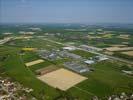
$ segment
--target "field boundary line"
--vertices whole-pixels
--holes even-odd
[[[80,88],[76,86],[74,86],[75,88],[88,94],[91,95],[95,96],[96,95],[92,93]]]

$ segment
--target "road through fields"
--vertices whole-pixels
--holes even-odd
[[[78,49],[92,53],[97,54],[103,56],[105,56],[111,59],[115,60],[129,64],[133,65],[133,62],[131,61],[120,58],[112,56],[106,55],[101,53],[95,52],[97,51],[92,51],[81,48],[77,47],[74,48]],[[55,41],[44,38],[44,40],[51,42],[56,43],[63,46],[73,46],[71,45],[70,45],[62,43]]]

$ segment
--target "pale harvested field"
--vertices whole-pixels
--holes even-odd
[[[110,51],[105,51],[104,53],[109,55],[113,55],[114,53]]]
[[[125,55],[133,56],[133,51],[128,51],[126,52],[122,52],[122,54],[127,54]]]
[[[129,36],[131,35],[119,35],[118,38],[126,39],[130,39]]]
[[[37,64],[44,62],[44,60],[40,59],[26,63],[25,64],[27,67]]]
[[[105,34],[101,37],[106,38],[113,38],[111,37],[115,34],[107,33],[109,34]]]
[[[55,88],[57,88],[61,90],[65,91],[70,88],[79,83],[87,79],[87,78],[76,73],[70,71],[63,68],[56,70],[52,72],[48,73],[38,77],[38,79],[39,79],[51,86]]]
[[[133,47],[109,47],[104,49],[107,49],[105,50],[112,51],[120,51],[129,50],[133,50]]]

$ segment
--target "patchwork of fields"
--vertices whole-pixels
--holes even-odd
[[[133,56],[133,51],[126,51],[121,53],[128,55],[129,56]]]
[[[84,73],[80,75],[78,75],[74,72],[72,72],[67,69],[61,69],[63,68],[62,61],[66,62],[65,61],[67,60],[56,61],[56,63],[45,59],[40,63],[35,63],[30,65],[33,65],[29,67],[26,67],[25,63],[38,60],[38,59],[42,59],[33,51],[26,51],[21,54],[21,50],[23,47],[42,48],[49,50],[53,48],[60,48],[63,46],[55,43],[51,43],[45,40],[37,39],[36,38],[28,41],[25,41],[21,42],[17,40],[18,41],[13,41],[15,44],[15,46],[5,45],[7,46],[1,46],[0,49],[0,57],[7,57],[2,61],[0,63],[0,69],[4,70],[4,75],[10,76],[12,79],[16,80],[24,85],[33,89],[32,95],[33,95],[39,99],[43,97],[44,95],[44,100],[52,100],[58,97],[60,97],[61,93],[60,92],[57,88],[61,89],[62,90],[66,90],[66,92],[71,94],[71,96],[80,98],[80,100],[87,100],[92,97],[96,95],[102,98],[102,97],[123,92],[125,92],[129,93],[133,92],[133,78],[130,76],[126,75],[121,72],[121,65],[120,65],[115,62],[106,61],[97,63],[91,66],[96,70],[92,72],[90,72]],[[51,71],[41,76],[38,76],[36,72],[37,70],[49,67],[49,66],[53,65],[58,69],[51,72]],[[77,51],[71,51],[75,54],[81,55],[82,57],[86,58],[94,56],[94,54],[75,50]],[[54,78],[52,79],[50,81],[50,78]],[[58,83],[60,84],[56,84],[56,82]],[[56,72],[59,71],[59,73]]]
[[[65,91],[77,84],[87,79],[87,78],[82,76],[75,73],[62,68],[57,70],[56,70],[45,74],[38,77],[38,79],[39,79],[51,86],[55,88],[58,88],[64,91]]]

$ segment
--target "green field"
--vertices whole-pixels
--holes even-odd
[[[70,52],[76,54],[80,56],[88,59],[90,57],[96,56],[95,55],[95,54],[81,50],[75,50]]]
[[[127,76],[123,74],[120,70],[120,67],[116,64],[106,61],[107,62],[101,62],[94,65],[92,66],[96,69],[95,70],[94,72],[85,74],[88,78],[89,79],[85,81],[78,85],[76,86],[79,87],[81,89],[82,89],[91,93],[93,93],[89,95],[96,95],[102,98],[103,97],[106,95],[104,94],[108,95],[120,93],[124,91],[124,92],[131,93],[133,92],[133,78],[131,76]],[[86,96],[86,91],[85,94],[83,94],[80,96],[85,98],[82,100],[87,100],[89,94],[87,95]],[[70,90],[75,91],[75,89],[73,88]]]
[[[56,97],[58,93],[56,91],[56,89],[55,89],[51,87],[50,87],[39,80],[38,80],[31,70],[25,66],[23,60],[19,54],[18,55],[19,50],[15,48],[16,49],[12,48],[7,48],[11,50],[8,52],[9,56],[3,63],[2,66],[0,66],[1,67],[5,67],[4,68],[6,75],[10,76],[12,78],[17,81],[21,83],[25,86],[31,88],[35,89],[34,90],[32,94],[36,97],[40,99],[40,97],[41,99],[44,94],[45,96],[45,98],[49,100],[53,100],[53,97]],[[4,50],[2,53],[3,55]]]
[[[68,59],[63,59],[51,62],[46,60],[42,63],[28,67],[25,66],[25,62],[28,62],[33,60],[40,59],[38,55],[34,52],[24,52],[24,55],[20,55],[21,48],[26,45],[23,43],[16,43],[20,45],[18,46],[8,46],[10,45],[0,47],[0,70],[5,71],[4,75],[10,76],[13,79],[19,82],[25,86],[26,87],[33,88],[34,92],[30,93],[40,100],[44,96],[43,100],[56,100],[55,98],[63,97],[64,96],[68,95],[76,98],[80,98],[77,100],[89,100],[92,96],[96,95],[102,98],[109,95],[113,94],[117,94],[123,92],[132,93],[133,91],[133,80],[132,76],[130,76],[126,75],[121,72],[121,66],[116,63],[108,61],[102,62],[97,63],[92,66],[95,70],[93,72],[89,72],[82,75],[88,77],[88,79],[79,84],[65,92],[60,91],[51,87],[37,79],[35,74],[35,70],[54,64],[60,65],[63,62],[70,60]],[[87,58],[91,57],[96,55],[94,54],[80,50],[75,50],[71,52],[86,58]],[[32,47],[38,47],[42,48],[47,49],[46,46],[49,42],[45,44],[44,42],[40,43],[43,40],[40,40],[39,44],[37,44],[38,39],[36,40],[35,38],[35,42],[32,43]],[[53,43],[50,44],[56,48],[60,48],[61,46],[56,44],[55,46]]]
[[[11,42],[14,43],[14,46],[23,48],[24,47],[28,47],[41,48],[47,49],[47,50],[61,48],[62,46],[63,45],[59,45],[55,43],[47,41],[41,38],[34,37],[33,39],[27,40],[15,40]]]

